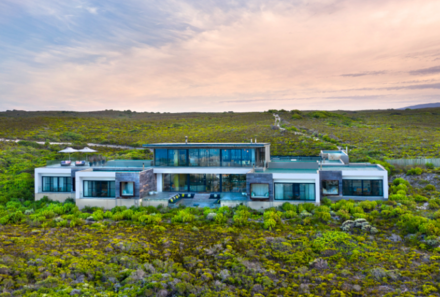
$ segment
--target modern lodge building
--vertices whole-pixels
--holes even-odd
[[[104,162],[88,162],[82,166],[62,166],[60,162],[51,162],[45,167],[35,169],[35,199],[38,200],[45,196],[53,200],[64,201],[68,198],[74,198],[78,207],[96,206],[108,209],[118,206],[162,205],[181,204],[199,206],[227,205],[232,206],[243,204],[253,208],[264,208],[281,205],[286,202],[293,203],[311,202],[319,204],[322,197],[337,199],[369,200],[388,199],[388,172],[380,165],[365,163],[350,163],[348,155],[343,151],[322,151],[319,156],[307,157],[283,156],[271,156],[269,143],[250,143],[170,143],[148,144],[143,146],[153,151],[153,160],[116,160]]]

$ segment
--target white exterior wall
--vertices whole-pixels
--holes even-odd
[[[157,188],[157,192],[162,192],[163,190],[163,183],[162,181],[163,177],[162,173],[158,173],[156,174]]]
[[[115,200],[115,198],[101,198],[97,199],[89,198],[84,198],[83,193],[83,181],[87,180],[104,181],[115,181],[115,177],[116,173],[115,172],[95,171],[80,171],[76,173],[76,191],[75,196],[77,203],[83,203],[77,200],[79,199],[96,200],[104,200],[108,199]]]
[[[71,168],[62,168],[64,167],[56,168],[50,168],[45,167],[41,168],[37,168],[35,169],[34,180],[34,188],[35,194],[42,193],[42,177],[45,176],[67,177],[71,177]],[[44,192],[46,196],[50,197],[52,192]],[[73,195],[70,193],[65,193],[63,194],[68,194],[71,196]],[[58,195],[58,192],[54,192],[57,193]]]
[[[315,183],[315,204],[320,204],[320,190],[319,173],[310,173],[306,174],[300,173],[273,173],[274,184],[278,182],[291,183]],[[280,202],[282,204],[286,201],[280,201],[274,200],[274,204]],[[295,203],[295,201],[287,201],[291,203]],[[298,203],[304,203],[304,201],[298,201]],[[264,203],[263,201],[259,203]]]

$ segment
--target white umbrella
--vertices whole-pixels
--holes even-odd
[[[69,161],[70,159],[70,153],[78,152],[79,151],[70,147],[68,147],[65,149],[58,152],[63,153],[68,153],[69,155]]]
[[[87,153],[93,153],[98,151],[88,148],[90,147],[86,147],[78,151],[81,152],[86,153],[86,160],[87,158]]]

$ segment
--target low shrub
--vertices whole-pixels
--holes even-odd
[[[434,169],[435,168],[433,163],[426,163],[425,166],[427,169]]]
[[[406,174],[409,175],[421,175],[423,173],[423,169],[419,167],[414,167],[416,168],[409,169]]]
[[[426,185],[424,188],[424,190],[429,191],[435,191],[436,189],[434,185],[430,184]]]

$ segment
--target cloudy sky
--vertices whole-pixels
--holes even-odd
[[[396,108],[421,103],[440,102],[440,0],[288,0],[217,0],[117,0],[96,1],[78,0],[0,0],[0,110],[14,109],[37,110],[77,110],[128,109],[140,111],[255,111],[271,109],[375,109]]]

